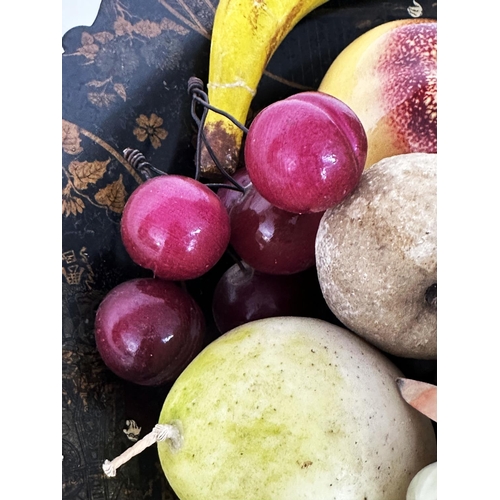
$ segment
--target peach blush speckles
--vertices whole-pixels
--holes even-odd
[[[433,153],[437,151],[437,39],[437,23],[428,23],[423,25],[404,25],[389,33],[378,63],[378,70],[383,76],[384,105],[388,114],[388,123],[397,133],[401,142],[405,143],[410,151],[416,151]]]

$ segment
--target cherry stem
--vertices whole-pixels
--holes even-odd
[[[227,253],[233,260],[238,266],[240,270],[244,273],[248,272],[248,268],[244,264],[241,258],[231,246],[228,246],[226,250]]]
[[[222,183],[206,183],[205,185],[209,187],[217,189],[221,188],[226,189],[238,191],[243,193],[244,195],[245,191],[245,190],[242,186],[230,185]]]
[[[248,128],[231,115],[228,113],[208,103],[208,95],[204,92],[201,94],[205,97],[201,98],[195,94],[193,97],[194,100],[199,103],[204,107],[217,113],[227,118],[235,124],[239,128],[245,133],[248,133]]]
[[[202,144],[205,146],[221,175],[227,179],[230,183],[204,183],[208,187],[217,189],[221,188],[235,190],[245,194],[245,188],[240,184],[223,168],[205,135],[204,128],[206,118],[209,110],[211,110],[224,116],[230,120],[246,134],[249,130],[232,116],[226,112],[209,104],[208,100],[208,96],[203,90],[203,83],[198,77],[191,77],[188,81],[188,93],[192,96],[191,109],[191,115],[198,128],[197,139],[195,162],[195,172],[194,179],[199,180],[201,173],[201,154]],[[131,165],[135,169],[147,180],[152,178],[152,172],[158,175],[168,175],[167,173],[154,167],[151,163],[147,162],[144,155],[138,149],[126,148],[123,152],[125,158]],[[202,105],[203,111],[200,119],[197,113],[196,108],[197,104]]]
[[[152,178],[152,171],[159,175],[168,175],[167,173],[156,168],[148,162],[146,161],[144,156],[139,150],[130,148],[126,148],[123,152],[125,158],[135,170],[137,170],[146,180]]]
[[[195,179],[198,180],[201,174],[201,152],[202,144],[205,146],[211,158],[219,171],[232,185],[222,184],[206,184],[212,187],[233,189],[244,193],[245,189],[223,168],[205,135],[204,128],[206,118],[209,110],[213,111],[227,118],[245,133],[249,130],[242,124],[228,113],[209,104],[208,95],[203,91],[204,86],[202,80],[196,77],[191,77],[188,81],[188,93],[192,96],[191,109],[191,115],[198,128],[195,164],[196,170]],[[203,112],[201,118],[199,118],[196,109],[197,103],[203,107]]]
[[[144,451],[148,447],[160,441],[165,441],[166,439],[170,439],[173,447],[176,449],[180,448],[182,441],[182,436],[177,426],[168,424],[156,424],[152,431],[120,455],[111,461],[106,460],[102,466],[103,471],[108,477],[112,477],[116,476],[116,469],[127,462],[133,457]]]
[[[203,107],[213,111],[227,118],[235,124],[239,128],[245,133],[248,133],[248,128],[231,115],[223,110],[214,106],[210,104],[207,93],[203,91],[204,86],[202,80],[196,77],[190,77],[188,81],[188,93],[193,96],[193,101],[202,105]],[[194,110],[194,105],[192,102],[192,110]],[[198,122],[197,116],[193,118]]]

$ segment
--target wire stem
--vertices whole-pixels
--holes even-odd
[[[209,110],[222,115],[231,121],[245,133],[249,130],[232,116],[228,113],[210,104],[207,93],[203,90],[204,86],[202,80],[196,77],[191,77],[188,81],[188,93],[192,96],[191,109],[191,115],[198,128],[196,152],[195,158],[196,168],[195,180],[198,180],[201,173],[201,152],[202,146],[205,146],[211,158],[221,175],[228,180],[232,187],[222,184],[215,186],[238,190],[243,193],[245,192],[244,187],[236,181],[233,178],[222,166],[207,139],[204,131],[206,118]],[[203,111],[200,118],[196,111],[197,104],[203,107]]]

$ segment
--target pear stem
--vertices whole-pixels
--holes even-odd
[[[435,283],[427,288],[425,295],[425,299],[428,304],[435,309],[437,309],[437,283]]]
[[[156,424],[152,431],[120,455],[111,461],[107,460],[106,459],[102,467],[104,472],[108,477],[112,477],[116,476],[116,469],[127,462],[133,457],[144,451],[148,447],[160,441],[171,439],[173,447],[176,448],[180,447],[181,441],[181,435],[179,430],[176,426],[168,424]]]

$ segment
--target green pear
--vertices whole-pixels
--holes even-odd
[[[166,398],[158,421],[175,429],[176,438],[158,442],[158,451],[162,467],[170,484],[181,500],[293,500],[297,499],[334,500],[404,500],[410,481],[420,469],[436,460],[436,437],[430,420],[408,405],[400,396],[395,381],[402,374],[381,352],[348,330],[317,319],[280,317],[250,322],[234,329],[215,340],[198,355],[178,378]]]

